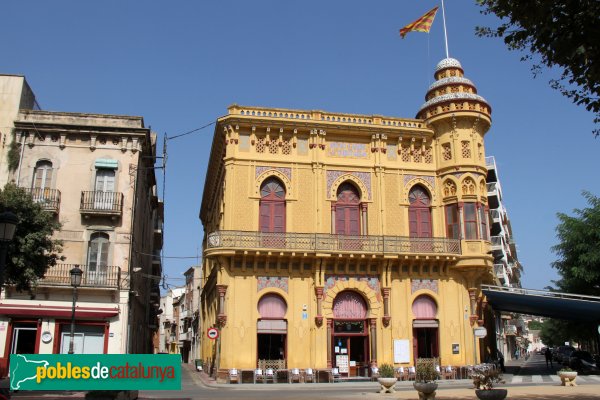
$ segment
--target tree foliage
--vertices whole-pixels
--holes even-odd
[[[558,290],[565,292],[600,296],[600,199],[588,192],[582,193],[590,206],[586,208],[574,210],[574,217],[561,213],[557,214],[560,222],[556,229],[559,243],[552,248],[559,258],[552,265],[559,273],[560,279],[554,282]]]
[[[550,80],[550,85],[578,105],[582,105],[589,111],[595,114],[594,123],[600,124],[600,0],[525,0],[521,1],[505,0],[476,0],[483,9],[482,14],[494,14],[502,20],[498,27],[476,27],[477,36],[502,38],[509,49],[522,51],[526,54],[521,59],[533,62],[532,70],[535,76],[540,72],[543,66],[560,68],[560,78]],[[540,55],[540,60],[534,60],[533,54]],[[596,137],[600,134],[600,129],[594,129]]]
[[[535,320],[531,320],[528,324],[528,329],[531,330],[541,330],[543,325],[543,323],[539,321]]]
[[[31,195],[23,189],[18,187],[12,183],[8,183],[0,193],[0,210],[4,211],[11,210],[19,219],[13,240],[8,244],[6,264],[4,272],[4,280],[6,284],[14,284],[18,290],[28,290],[39,278],[43,277],[47,268],[55,265],[61,258],[59,254],[62,249],[62,243],[52,238],[53,232],[60,229],[60,223],[54,220],[51,214],[43,210],[41,206],[33,201]]]

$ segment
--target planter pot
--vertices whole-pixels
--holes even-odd
[[[559,371],[558,374],[561,380],[561,385],[564,386],[577,386],[575,382],[577,376],[577,372],[575,371]]]
[[[418,391],[420,400],[434,400],[436,395],[436,391],[438,384],[434,382],[426,382],[428,383],[420,382],[414,382],[413,387]]]
[[[479,390],[475,390],[476,395],[478,399],[483,400],[502,400],[506,398],[507,394],[507,390],[505,389],[495,389],[483,390],[477,389]]]
[[[397,381],[397,379],[392,377],[393,378],[385,377],[380,377],[379,379],[378,377],[378,382],[381,386],[381,391],[380,389],[379,393],[393,393],[395,392],[394,387]]]

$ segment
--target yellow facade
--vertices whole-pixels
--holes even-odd
[[[487,199],[484,136],[491,123],[489,105],[477,93],[472,83],[463,77],[460,62],[448,58],[437,65],[436,78],[416,119],[231,105],[228,114],[217,121],[200,215],[205,228],[201,315],[202,329],[218,327],[221,333],[217,340],[202,339],[202,357],[212,370],[250,369],[262,366],[260,354],[274,354],[265,348],[265,337],[283,337],[280,368],[328,368],[348,361],[356,367],[350,374],[363,374],[369,365],[387,363],[397,366],[414,365],[416,356],[437,355],[443,365],[464,365],[478,362],[472,329],[481,322],[481,304],[477,302],[479,283],[491,279],[492,263],[485,220]],[[283,222],[267,216],[265,182],[277,181],[283,191]],[[272,322],[259,313],[259,303],[265,294],[277,294],[283,302],[285,315]],[[460,235],[449,239],[446,206],[455,204],[460,213]],[[413,304],[422,294],[433,300],[435,316],[415,315]],[[356,211],[343,211],[341,196],[343,187],[358,195]],[[367,313],[341,319],[341,310],[350,310],[352,300],[364,304]],[[415,187],[430,201],[422,212],[412,208]],[[482,210],[471,225],[466,222],[463,211],[468,203]],[[270,223],[283,224],[284,232],[270,233],[265,227]],[[349,225],[353,237],[343,233]],[[423,345],[430,338],[436,344]],[[345,327],[352,333],[343,337]]]

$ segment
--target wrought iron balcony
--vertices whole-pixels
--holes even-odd
[[[122,214],[123,198],[123,193],[119,192],[86,191],[82,191],[80,207],[80,213],[88,215],[111,215],[113,216]]]
[[[115,288],[120,288],[120,267],[116,266],[112,266],[98,267],[94,270],[90,270],[88,265],[79,265],[83,272],[81,284],[82,287]],[[47,269],[44,277],[37,282],[42,286],[71,286],[70,271],[76,264],[58,264]]]
[[[61,193],[58,189],[40,188],[24,188],[27,192],[31,194],[33,202],[37,203],[41,205],[43,209],[54,213],[58,213],[60,208],[61,197]]]
[[[272,233],[241,231],[216,231],[208,234],[208,248],[247,249],[269,249],[295,251],[320,252],[338,252],[380,254],[461,254],[460,240],[443,238],[423,238],[392,236],[353,236],[329,234],[294,233]]]

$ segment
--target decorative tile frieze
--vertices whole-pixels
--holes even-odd
[[[292,173],[291,168],[283,167],[260,166],[259,166],[256,166],[255,174],[255,178],[257,178],[266,171],[271,170],[275,170],[280,172],[284,175],[291,181],[292,177]]]
[[[430,290],[436,293],[437,295],[438,291],[438,280],[432,279],[412,279],[411,282],[411,293],[414,293],[418,291],[423,289]]]
[[[288,293],[289,279],[288,277],[264,277],[259,276],[257,279],[257,293],[266,288],[277,288],[282,290]]]
[[[363,143],[336,142],[335,142],[328,142],[328,156],[334,157],[353,158],[368,158],[367,145]]]
[[[416,179],[421,179],[425,181],[430,184],[432,188],[435,188],[435,179],[433,176],[417,175],[405,175],[404,178],[404,185],[406,185],[412,180],[418,178]]]
[[[353,176],[359,180],[366,188],[368,192],[368,198],[371,199],[371,174],[368,172],[346,171],[333,170],[331,171],[327,171],[327,193],[330,193],[333,184],[340,176],[348,174]]]
[[[347,282],[353,280],[359,282],[366,282],[367,286],[373,291],[378,301],[382,301],[381,291],[381,287],[379,279],[377,276],[369,275],[329,275],[325,274],[325,284],[323,290],[323,295],[325,296],[327,291],[333,287],[338,281],[342,281]]]

